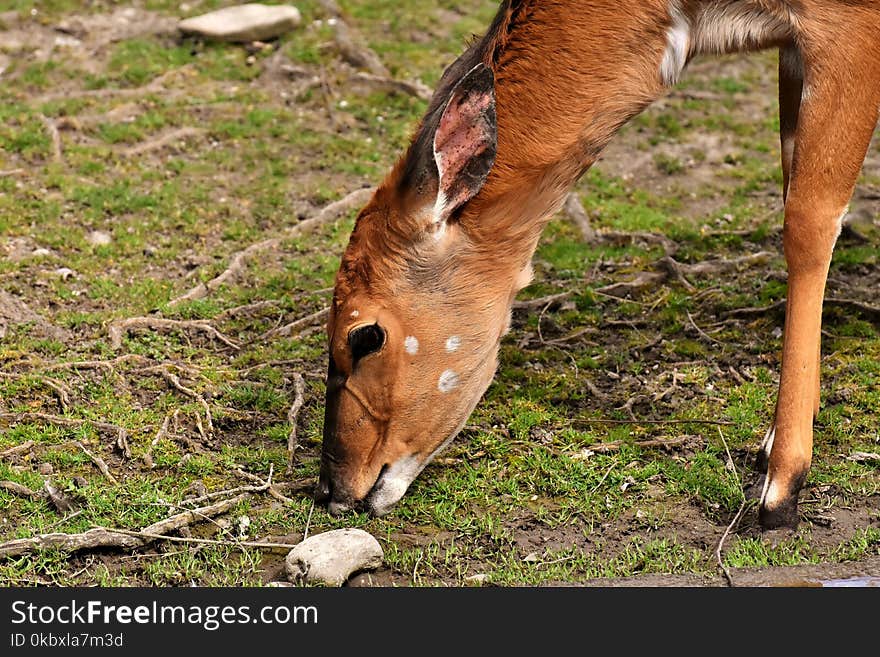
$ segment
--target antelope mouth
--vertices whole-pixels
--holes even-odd
[[[366,512],[375,517],[386,515],[405,494],[410,485],[424,466],[414,454],[400,459],[391,465],[387,464],[383,465],[375,482],[363,499],[354,500],[336,496],[332,479],[320,479],[314,496],[317,503],[327,504],[328,512],[334,516],[340,516],[350,511],[359,512]]]

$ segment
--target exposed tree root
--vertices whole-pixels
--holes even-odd
[[[263,334],[259,339],[265,339],[282,336],[285,337],[290,336],[303,329],[314,325],[325,320],[329,317],[330,309],[331,308],[327,307],[282,326],[270,330]]]
[[[14,446],[7,449],[0,453],[0,459],[5,458],[26,452],[30,450],[35,444],[33,440],[29,440],[16,446]]]
[[[338,52],[345,61],[354,67],[367,70],[373,75],[390,78],[391,74],[374,51],[364,44],[362,37],[348,25],[346,21],[340,17],[336,17],[329,22],[333,23],[335,45]]]
[[[126,433],[125,429],[117,425],[100,421],[71,418],[38,412],[24,412],[20,413],[0,412],[0,421],[6,420],[16,422],[39,421],[66,427],[80,427],[84,425],[91,425],[98,429],[107,432],[112,432],[117,438],[120,432]],[[3,453],[5,454],[11,450]]]
[[[46,496],[41,492],[34,491],[23,485],[10,481],[0,481],[0,489],[8,491],[19,496],[34,499],[38,499]]]
[[[90,549],[111,547],[131,549],[138,548],[157,540],[174,540],[165,536],[168,532],[177,531],[190,524],[225,513],[244,500],[247,493],[206,506],[185,511],[148,526],[139,531],[120,530],[98,527],[79,534],[52,533],[21,539],[16,539],[0,544],[0,559],[47,549],[60,549],[70,552]]]
[[[705,276],[734,272],[744,267],[767,263],[774,254],[762,251],[754,254],[731,259],[715,259],[692,264],[678,262],[670,256],[665,256],[654,263],[661,271],[646,271],[640,272],[632,279],[597,288],[595,292],[617,297],[624,297],[629,294],[638,293],[655,286],[670,278],[674,278],[687,289],[694,290],[694,286],[684,275]]]
[[[372,73],[356,72],[349,77],[347,82],[355,92],[360,88],[370,91],[382,91],[388,93],[400,93],[422,99],[429,102],[433,96],[433,90],[419,81],[402,80]]]
[[[117,481],[110,471],[105,461],[100,457],[94,454],[90,451],[79,441],[73,441],[73,444],[80,448],[92,461],[104,476],[112,483],[117,483]]]
[[[109,324],[108,331],[112,347],[117,350],[121,348],[123,336],[130,331],[144,328],[160,331],[183,330],[181,331],[193,330],[204,334],[219,341],[236,350],[240,349],[239,345],[223,334],[206,321],[200,320],[183,321],[154,317],[135,317],[127,319],[115,320]]]
[[[288,413],[288,422],[290,425],[288,440],[288,454],[289,458],[288,467],[290,471],[293,468],[295,451],[297,447],[297,421],[299,412],[304,402],[305,383],[302,375],[298,373],[294,373],[294,401]]]
[[[133,157],[157,150],[160,150],[176,142],[202,135],[205,130],[194,127],[182,127],[166,133],[156,138],[141,143],[127,149],[121,153],[126,157]]]
[[[298,236],[325,223],[335,220],[353,209],[364,205],[372,195],[373,189],[359,189],[350,193],[345,197],[326,206],[316,215],[288,228],[282,235],[253,244],[234,255],[227,269],[205,283],[201,283],[168,303],[169,308],[184,302],[203,298],[216,289],[235,280],[244,270],[249,260],[261,252],[277,249],[285,240]]]

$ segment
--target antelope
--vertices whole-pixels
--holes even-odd
[[[545,224],[561,207],[572,186],[595,161],[621,126],[674,86],[693,56],[778,49],[780,130],[784,209],[783,245],[788,281],[780,377],[774,417],[759,449],[759,467],[764,476],[758,519],[765,530],[798,526],[798,497],[811,467],[813,422],[820,405],[819,362],[823,296],[832,253],[880,112],[880,0],[646,0],[624,4],[615,0],[504,0],[488,31],[445,70],[410,144],[358,216],[338,270],[327,328],[329,357],[321,464],[315,499],[335,515],[356,508],[378,516],[390,511],[429,461],[456,437],[494,377],[500,342],[509,329],[513,298],[531,279],[531,259]]]

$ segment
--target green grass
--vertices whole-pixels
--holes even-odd
[[[640,238],[584,244],[576,227],[559,214],[548,225],[534,257],[536,277],[521,298],[571,292],[565,302],[542,313],[517,311],[502,347],[498,374],[459,438],[421,474],[394,512],[382,518],[332,517],[308,498],[319,470],[327,348],[319,321],[299,335],[271,336],[271,329],[324,309],[356,212],[249,260],[241,274],[201,299],[171,306],[171,299],[219,274],[247,246],[274,237],[353,189],[378,183],[405,146],[427,103],[409,96],[354,92],[345,82],[317,2],[303,1],[303,25],[251,59],[244,47],[145,34],[107,44],[88,70],[57,51],[46,61],[16,60],[0,90],[0,171],[25,171],[0,177],[1,290],[24,301],[58,332],[33,323],[8,323],[1,341],[0,412],[30,414],[27,420],[0,423],[0,451],[33,440],[32,450],[0,462],[0,478],[40,491],[46,478],[77,503],[78,515],[62,514],[45,499],[28,499],[0,489],[0,540],[101,526],[137,529],[175,513],[200,491],[214,492],[254,484],[238,471],[292,485],[285,502],[257,493],[222,518],[194,525],[192,534],[227,541],[194,549],[166,542],[106,559],[45,550],[0,561],[0,580],[14,584],[187,586],[264,584],[279,555],[230,547],[247,515],[249,539],[293,538],[341,527],[360,526],[379,538],[385,550],[385,576],[412,586],[475,585],[474,574],[496,585],[536,585],[648,574],[716,575],[714,548],[742,501],[754,451],[772,417],[781,348],[778,313],[726,322],[725,310],[769,305],[787,295],[779,236],[779,174],[772,55],[693,64],[682,87],[718,95],[718,102],[672,96],[621,130],[626,166],[646,156],[636,173],[601,161],[575,187],[595,228],[607,231],[663,234],[676,243],[675,259],[686,264],[768,250],[775,255],[763,266],[662,282],[622,300],[601,289],[657,268],[664,244]],[[723,562],[731,568],[852,561],[880,554],[875,507],[879,483],[876,462],[849,460],[852,452],[877,452],[876,414],[880,408],[880,335],[873,317],[828,308],[823,346],[824,405],[816,424],[816,455],[808,483],[807,514],[854,510],[862,525],[833,536],[808,521],[790,538],[773,545],[748,520],[728,539]],[[346,0],[342,6],[393,75],[434,84],[473,33],[484,30],[497,3],[435,3]],[[845,283],[845,293],[871,300],[863,287],[876,282],[878,229],[867,226],[868,244],[840,240],[830,274]],[[209,322],[238,348],[196,330],[133,330],[113,349],[109,322],[137,315]],[[108,11],[105,5],[14,0],[10,7],[24,16],[37,6],[47,24],[73,13]],[[275,54],[325,80],[326,86],[306,88],[262,75]],[[306,395],[297,420],[298,456],[289,473],[287,447],[294,374],[304,376]],[[195,136],[132,156],[129,151],[187,126],[201,130]],[[44,116],[60,122],[63,158],[55,163]],[[117,481],[110,482],[73,440],[105,460]],[[143,7],[173,17],[180,3],[150,0]],[[117,434],[96,422],[125,428],[130,456],[116,445]],[[39,420],[39,413],[90,422],[83,424]],[[111,235],[110,244],[90,243],[95,230]],[[876,185],[877,172],[866,167],[863,181]],[[211,1],[189,13],[227,4]],[[102,360],[103,366],[68,364]],[[645,441],[671,441],[669,449]]]

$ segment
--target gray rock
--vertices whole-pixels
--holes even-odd
[[[378,541],[370,534],[360,529],[346,528],[326,532],[312,536],[294,547],[288,555],[285,562],[287,574],[291,582],[332,586],[341,586],[355,572],[377,568],[383,563],[384,552]]]
[[[112,236],[107,232],[99,230],[93,230],[86,237],[86,241],[93,246],[100,246],[109,245],[112,241]]]
[[[264,41],[275,38],[289,31],[301,23],[301,14],[297,8],[287,5],[272,6],[255,3],[236,5],[179,21],[178,28],[183,34],[192,34],[219,41],[242,42]]]

